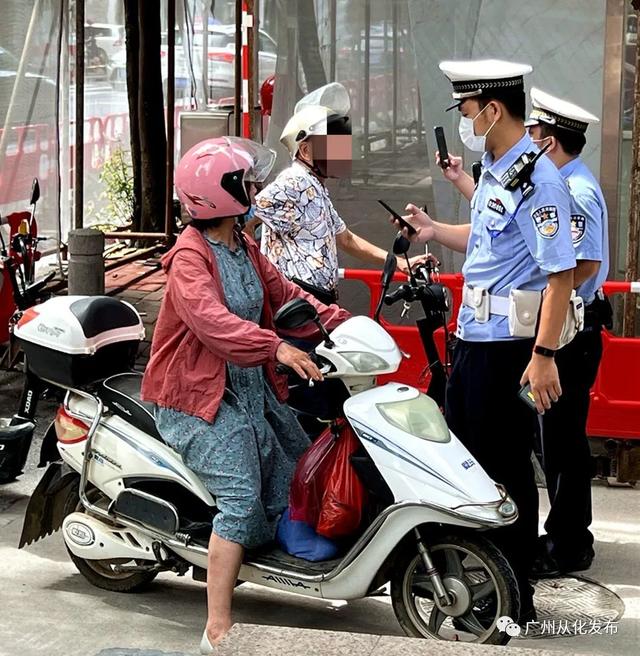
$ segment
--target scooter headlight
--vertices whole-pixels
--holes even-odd
[[[347,360],[358,373],[368,374],[389,368],[389,364],[383,359],[375,354],[365,352],[355,351],[353,352],[340,352],[339,354]]]

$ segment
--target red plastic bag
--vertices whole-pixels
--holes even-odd
[[[316,532],[320,535],[333,539],[349,535],[355,532],[360,526],[365,494],[364,488],[351,464],[350,459],[351,454],[359,448],[359,441],[352,429],[348,426],[343,426],[331,456],[333,464],[328,473],[323,495],[321,508],[316,527]]]
[[[313,443],[302,456],[297,465],[291,485],[289,501],[290,519],[296,521],[302,521],[315,528],[320,512],[322,499],[328,472],[332,469],[333,459],[332,455],[336,446],[336,437],[331,428],[327,428]]]

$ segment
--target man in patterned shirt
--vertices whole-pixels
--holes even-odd
[[[261,247],[263,252],[282,273],[324,302],[335,302],[338,279],[338,248],[364,262],[383,265],[387,252],[350,231],[333,206],[324,182],[329,177],[345,177],[350,173],[351,155],[351,126],[349,118],[349,96],[343,85],[332,83],[307,95],[296,106],[294,114],[285,127],[280,140],[288,148],[293,160],[291,165],[286,169],[256,197],[256,217],[263,222]],[[412,265],[424,260],[424,256],[418,256],[411,259]],[[406,273],[406,262],[399,262],[399,268]]]

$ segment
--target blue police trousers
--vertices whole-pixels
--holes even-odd
[[[527,613],[533,607],[533,591],[528,581],[535,553],[538,521],[538,495],[531,458],[538,415],[518,398],[521,377],[532,355],[533,339],[489,342],[467,342],[459,339],[454,349],[453,366],[447,386],[445,412],[447,423],[456,436],[461,440],[495,482],[503,484],[517,505],[520,517],[514,524],[487,532],[485,536],[493,541],[509,561],[518,581],[521,598],[521,613]]]
[[[594,473],[586,430],[591,388],[594,384],[602,354],[601,325],[586,326],[571,342],[557,353],[556,358],[563,393],[559,400],[542,417],[542,461],[551,508],[545,524],[545,529],[552,541],[554,555],[563,561],[571,561],[581,553],[592,550],[593,536],[589,529],[592,519],[591,482]]]

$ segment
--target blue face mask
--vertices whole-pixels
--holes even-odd
[[[251,205],[249,209],[244,216],[245,221],[248,221],[254,218],[256,211],[256,207],[255,205]]]

